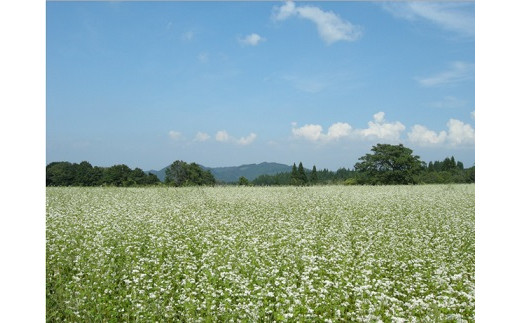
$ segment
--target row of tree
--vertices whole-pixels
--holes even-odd
[[[475,183],[475,166],[465,169],[463,163],[455,160],[453,156],[440,161],[426,163],[420,160],[419,156],[413,154],[412,150],[402,145],[377,144],[371,148],[372,152],[360,157],[353,170],[341,168],[334,172],[325,169],[317,171],[315,165],[310,172],[304,168],[301,161],[297,168],[294,162],[291,172],[281,173],[274,175],[262,175],[252,181],[252,185],[303,185],[348,184],[352,185],[357,184],[379,185],[392,184],[471,183]]]
[[[109,167],[104,167],[92,166],[88,161],[84,161],[78,164],[67,162],[53,162],[47,165],[46,170],[46,186],[99,186],[103,185],[112,186],[136,186],[153,185],[161,182],[156,175],[150,173],[146,174],[141,168],[130,169],[127,165],[122,164]]]
[[[131,169],[126,165],[122,164],[109,167],[104,167],[92,166],[87,160],[80,163],[60,162],[53,162],[47,165],[46,170],[46,186],[123,186],[121,187],[157,185],[162,183],[155,174],[147,173],[139,168]],[[203,170],[200,166],[195,163],[188,164],[187,162],[177,160],[167,168],[165,184],[171,186],[215,185],[216,181],[214,177],[209,170]]]
[[[317,170],[315,165],[313,166],[311,171],[304,168],[302,163],[300,162],[297,168],[294,163],[291,172],[280,173],[272,175],[261,175],[253,180],[250,184],[263,186],[278,185],[313,185],[342,184],[347,180],[355,177],[356,172],[353,170],[341,168],[336,171],[331,171],[327,169]]]
[[[294,185],[301,186],[305,185],[344,184],[366,184],[373,185],[396,184],[443,183],[475,183],[475,166],[465,169],[463,163],[455,160],[453,156],[440,161],[425,163],[410,149],[401,145],[378,144],[372,147],[371,152],[359,158],[359,162],[354,165],[354,170],[341,168],[334,172],[324,169],[318,171],[314,165],[310,171],[305,169],[301,161],[297,167],[294,162],[291,172],[280,173],[273,175],[261,175],[250,183],[244,176],[239,179],[238,185]],[[160,181],[155,174],[147,174],[139,168],[131,169],[125,165],[115,165],[107,168],[95,167],[85,161],[78,164],[66,162],[54,162],[47,165],[46,180],[47,186],[98,186],[103,185],[126,186],[158,185]],[[187,163],[178,159],[166,169],[166,175],[165,184],[171,186],[216,185],[216,180],[212,173],[195,163]]]

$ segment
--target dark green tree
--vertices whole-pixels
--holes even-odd
[[[131,175],[132,171],[127,165],[123,164],[118,164],[120,165],[115,165],[108,168],[104,171],[102,180],[104,184],[116,186],[130,186],[136,183],[131,179]]]
[[[75,171],[73,165],[69,162],[53,162],[48,164],[46,168],[46,186],[69,186],[74,185],[75,179]]]
[[[315,184],[318,182],[318,178],[316,166],[314,164],[310,175],[310,183],[314,185]]]
[[[239,180],[238,181],[238,185],[241,186],[248,186],[249,184],[249,182],[247,178],[243,176],[240,176]]]
[[[297,168],[295,163],[293,163],[291,174],[291,184],[294,185],[299,185],[299,176]]]
[[[298,168],[297,172],[298,174],[299,185],[303,185],[307,183],[308,181],[302,162],[300,162]]]
[[[216,181],[214,177],[209,170],[203,170],[198,164],[194,163],[189,164],[181,160],[177,160],[169,166],[166,170],[166,174],[165,183],[170,185],[177,186],[207,185],[214,185]]]
[[[165,183],[170,185],[177,186],[182,186],[186,182],[188,178],[187,168],[187,163],[181,160],[177,160],[171,164],[166,170]]]
[[[87,161],[83,161],[79,164],[72,164],[75,169],[75,176],[74,185],[79,186],[93,186],[94,179],[92,175],[93,175],[93,169],[92,165],[88,162]]]
[[[383,144],[378,144],[372,147],[371,151],[373,152],[359,158],[360,162],[356,163],[354,167],[361,174],[357,182],[371,184],[406,184],[415,183],[414,178],[424,167],[419,156],[413,155],[413,151],[401,144],[397,145]]]

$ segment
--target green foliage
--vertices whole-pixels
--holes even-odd
[[[214,177],[209,170],[205,171],[199,165],[195,163],[191,163],[189,164],[181,160],[177,160],[170,165],[166,170],[166,175],[165,182],[166,184],[178,187],[183,186],[190,186],[213,185],[217,182]]]
[[[323,185],[330,184],[342,184],[347,178],[352,178],[356,175],[355,171],[343,168],[338,169],[336,172],[326,169],[318,170],[314,166],[312,171],[305,173],[307,178],[309,178],[309,183],[314,185],[319,184]],[[253,185],[269,186],[288,185],[303,185],[299,180],[299,174],[298,169],[294,163],[292,172],[279,173],[274,175],[262,175],[256,178],[252,182]]]
[[[350,179],[346,179],[343,183],[345,185],[356,185],[357,183],[356,179],[354,178],[348,178]]]
[[[430,161],[427,165],[419,160],[419,156],[413,156],[411,150],[401,145],[388,145],[378,144],[372,148],[373,153],[361,157],[353,170],[340,167],[336,172],[325,169],[317,170],[315,165],[310,171],[305,169],[301,161],[297,167],[294,162],[292,167],[274,163],[265,163],[222,168],[229,172],[233,172],[236,179],[232,182],[242,185],[259,185],[263,186],[292,185],[298,186],[307,185],[315,185],[342,184],[346,185],[367,184],[402,184],[417,183],[421,184],[440,183],[475,183],[475,166],[465,169],[463,163],[452,156],[440,161]],[[92,166],[88,161],[83,161],[79,164],[67,162],[52,162],[46,166],[46,186],[137,186],[156,185],[161,183],[157,175],[145,172],[139,168],[131,169],[123,164],[106,167]],[[208,169],[194,163],[189,164],[183,161],[178,160],[158,173],[166,174],[165,183],[172,186],[185,186],[216,185],[217,181],[212,173],[220,168]],[[291,168],[290,172],[283,171],[275,174],[263,174],[253,179],[247,175],[241,175],[245,179],[240,179],[238,170],[255,168],[251,171],[258,172],[262,169],[271,172],[275,169],[285,169]]]
[[[315,165],[313,165],[313,168],[310,175],[310,180],[309,180],[312,185],[317,184],[318,180],[317,170]]]
[[[127,166],[123,164],[104,168],[96,166],[94,167],[89,163],[84,161],[79,164],[67,162],[53,162],[46,166],[46,186],[98,186],[102,185],[109,186],[134,186],[153,185],[159,183],[159,179],[154,174],[146,174],[139,168],[132,170]]]
[[[247,178],[243,176],[242,175],[239,179],[238,184],[240,186],[248,186],[249,184],[249,182]]]
[[[299,176],[297,168],[295,163],[293,163],[291,174],[291,185],[298,185],[299,179],[298,181]]]
[[[306,185],[308,181],[308,179],[304,168],[302,162],[300,162],[297,168],[295,163],[293,163],[291,174],[291,179],[290,184],[293,185],[297,186]]]
[[[354,167],[359,173],[358,182],[375,185],[380,184],[406,184],[415,183],[414,176],[418,174],[422,170],[423,166],[418,156],[412,155],[413,151],[401,144],[397,145],[383,144],[378,144],[372,147],[372,154],[367,154],[359,158],[360,162],[356,163]]]
[[[305,172],[302,162],[300,162],[298,168],[298,183],[299,181],[300,185],[304,185],[306,184],[308,180],[306,175]]]

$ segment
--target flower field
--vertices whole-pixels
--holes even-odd
[[[402,322],[475,321],[475,185],[425,185],[418,186],[229,187],[151,188],[98,188],[48,187],[46,201],[46,296],[48,321],[98,322],[141,321],[233,322],[239,321]]]

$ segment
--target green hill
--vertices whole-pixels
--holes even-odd
[[[291,166],[278,163],[267,162],[263,162],[259,164],[250,164],[238,166],[212,168],[201,166],[203,169],[211,171],[217,181],[224,182],[237,182],[242,175],[250,181],[261,175],[272,175],[283,172],[291,172]],[[161,181],[165,180],[166,175],[165,173],[168,166],[158,171],[152,170],[148,171],[148,172],[156,175]]]

